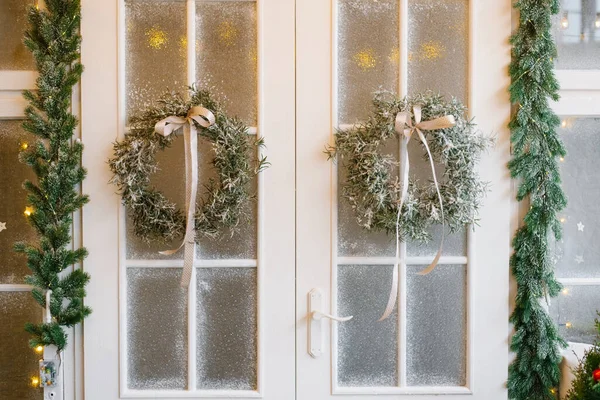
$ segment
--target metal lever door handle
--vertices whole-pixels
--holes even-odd
[[[319,321],[325,318],[331,319],[331,320],[339,322],[345,322],[350,320],[354,317],[353,316],[343,317],[336,317],[316,310],[312,312],[312,318],[317,321]]]
[[[312,289],[308,295],[308,316],[307,320],[308,336],[308,352],[314,359],[322,355],[324,351],[324,330],[326,325],[323,323],[323,319],[328,319],[339,322],[345,322],[351,320],[353,316],[343,317],[338,317],[319,311],[323,308],[322,299],[322,292],[318,289]]]

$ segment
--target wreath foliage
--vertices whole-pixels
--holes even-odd
[[[395,234],[398,208],[401,192],[401,184],[394,174],[400,167],[394,156],[382,154],[382,149],[388,139],[399,138],[394,128],[397,113],[411,111],[416,104],[422,107],[422,120],[426,121],[447,115],[453,115],[457,124],[450,128],[423,132],[426,137],[435,163],[444,167],[440,188],[443,201],[445,223],[454,231],[477,221],[477,212],[488,185],[479,178],[475,166],[483,151],[490,147],[493,141],[474,128],[474,123],[466,117],[466,107],[456,99],[445,100],[443,96],[429,92],[399,99],[390,92],[382,91],[375,94],[373,101],[374,110],[367,121],[346,130],[338,130],[335,136],[335,145],[327,149],[328,156],[340,159],[346,171],[346,179],[342,186],[342,197],[348,201],[355,212],[358,224],[368,230],[383,231],[389,234]],[[402,240],[408,238],[422,242],[430,239],[429,227],[433,224],[442,222],[438,198],[433,182],[424,183],[410,178],[407,198],[401,211],[399,226]]]
[[[220,102],[216,100],[208,89],[200,89],[191,87],[188,101],[179,94],[172,92],[164,94],[155,105],[130,119],[130,130],[122,141],[114,143],[114,157],[108,161],[114,175],[111,181],[119,188],[123,204],[128,208],[133,226],[134,234],[146,241],[168,242],[185,234],[185,214],[151,183],[151,177],[159,168],[156,161],[157,152],[171,146],[176,135],[163,136],[155,133],[155,123],[169,116],[186,116],[190,107],[199,106],[207,108],[215,115],[216,124],[204,129],[195,122],[198,135],[207,139],[211,142],[214,153],[213,165],[217,173],[217,179],[211,179],[206,186],[206,197],[197,205],[195,217],[196,241],[202,236],[215,238],[222,227],[236,230],[240,222],[248,213],[249,204],[254,196],[250,193],[249,185],[253,177],[269,165],[265,158],[253,156],[253,151],[264,145],[263,138],[255,138],[248,134],[248,128],[239,118],[227,116]]]

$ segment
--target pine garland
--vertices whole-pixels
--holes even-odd
[[[80,63],[80,0],[45,0],[45,9],[31,8],[28,15],[30,26],[25,35],[25,45],[33,54],[39,73],[36,91],[25,91],[24,96],[30,105],[25,109],[26,120],[22,126],[37,137],[35,145],[30,146],[20,154],[21,161],[32,168],[37,177],[37,182],[25,181],[24,186],[28,193],[28,220],[39,236],[37,241],[30,243],[15,243],[15,251],[27,255],[27,264],[32,273],[25,280],[27,284],[34,286],[32,293],[34,298],[42,307],[46,307],[45,295],[48,290],[52,291],[50,299],[51,322],[38,324],[28,323],[25,329],[33,335],[29,346],[55,346],[60,353],[68,343],[65,327],[71,327],[82,321],[92,311],[82,303],[90,276],[79,269],[66,273],[67,268],[82,261],[88,254],[85,248],[71,249],[72,214],[81,208],[88,200],[87,196],[79,194],[76,189],[82,182],[86,174],[85,169],[81,167],[82,143],[71,140],[78,121],[70,111],[72,90],[80,79],[83,69]]]
[[[566,206],[566,197],[560,186],[561,182],[557,157],[565,156],[565,150],[556,130],[560,121],[549,106],[549,99],[557,100],[559,87],[553,71],[553,60],[556,56],[556,47],[551,34],[552,16],[559,12],[559,0],[519,0],[514,4],[520,13],[520,26],[510,41],[513,46],[510,70],[512,81],[510,89],[511,100],[516,106],[510,125],[514,157],[509,164],[512,177],[520,180],[517,196],[518,201],[528,200],[530,208],[524,219],[524,224],[517,232],[513,240],[514,251],[510,263],[517,285],[517,291],[515,308],[510,320],[514,324],[515,332],[511,344],[511,350],[517,354],[509,369],[508,391],[510,399],[523,400],[539,400],[554,399],[560,374],[561,348],[566,345],[545,307],[546,298],[557,296],[561,287],[554,275],[554,267],[549,250],[549,241],[552,235],[558,240],[561,236],[561,227],[556,215]]]

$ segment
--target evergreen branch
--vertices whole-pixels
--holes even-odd
[[[561,350],[566,344],[543,304],[547,298],[556,296],[562,288],[554,275],[554,267],[549,251],[550,234],[559,239],[562,231],[556,215],[566,206],[566,197],[560,186],[560,176],[557,158],[565,155],[565,150],[556,131],[559,120],[549,106],[549,99],[557,100],[559,86],[553,71],[553,60],[556,56],[556,48],[551,35],[552,17],[559,9],[559,0],[519,0],[514,4],[520,13],[520,26],[511,39],[513,46],[513,60],[510,67],[512,81],[510,89],[511,101],[519,107],[513,115],[510,125],[514,156],[508,166],[513,177],[521,180],[517,193],[518,201],[528,200],[530,208],[524,219],[524,224],[517,232],[513,240],[514,252],[510,261],[512,271],[517,283],[516,305],[510,319],[515,329],[510,349],[517,354],[509,369],[508,391],[510,400],[554,400],[560,374]]]
[[[79,81],[84,67],[79,63],[81,38],[79,34],[80,0],[47,0],[45,11],[31,6],[29,13],[29,29],[25,34],[24,43],[33,54],[39,74],[36,83],[37,91],[24,91],[23,96],[30,103],[25,112],[26,119],[22,127],[39,138],[35,145],[21,153],[20,161],[31,167],[36,176],[36,182],[26,181],[23,186],[28,191],[28,201],[33,210],[27,218],[37,233],[38,239],[29,243],[15,243],[14,250],[26,255],[31,274],[25,278],[25,282],[33,286],[32,296],[40,306],[46,307],[46,291],[52,290],[49,306],[52,318],[51,323],[27,324],[26,329],[32,336],[30,346],[56,346],[60,353],[68,343],[65,328],[78,324],[92,311],[83,305],[86,285],[91,277],[80,269],[64,275],[68,267],[83,260],[88,254],[85,248],[70,250],[72,215],[88,201],[87,196],[78,194],[76,187],[85,179],[85,171],[81,166],[82,145],[78,142],[72,143],[73,132],[77,125],[77,119],[70,112],[72,89]]]

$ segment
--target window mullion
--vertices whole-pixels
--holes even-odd
[[[196,320],[196,278],[197,280],[196,266],[193,266],[191,281],[188,290],[188,390],[195,391],[197,387],[197,372],[196,345],[197,334],[196,329],[197,325]],[[196,65],[195,48],[196,26],[195,10],[196,8],[195,0],[187,0],[187,72],[187,82],[190,86],[194,84],[196,80]]]

